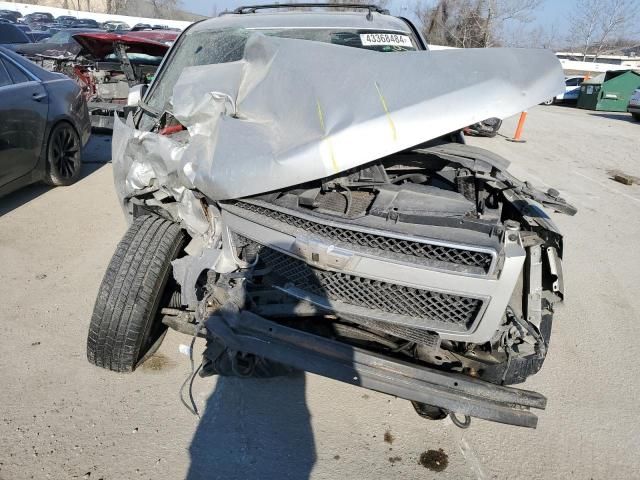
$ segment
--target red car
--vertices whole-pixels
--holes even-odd
[[[83,47],[79,55],[84,61],[67,62],[65,73],[76,79],[82,87],[89,106],[92,128],[112,128],[114,114],[123,115],[130,87],[139,84],[147,84],[152,80],[162,59],[177,37],[179,32],[169,31],[136,31],[138,32],[115,33],[102,32],[77,34],[72,37]]]

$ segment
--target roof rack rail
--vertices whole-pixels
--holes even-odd
[[[369,14],[374,13],[389,15],[389,10],[374,4],[366,4],[346,3],[342,4],[336,3],[280,3],[278,4],[271,4],[248,6],[242,6],[237,8],[232,12],[235,14],[244,14],[255,13],[259,10],[268,9],[291,8],[344,8],[368,10]]]

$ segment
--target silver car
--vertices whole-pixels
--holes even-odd
[[[116,188],[130,225],[108,268],[98,295],[88,337],[88,360],[95,365],[118,372],[130,372],[152,355],[168,327],[207,339],[207,348],[198,371],[203,375],[269,376],[299,369],[411,400],[419,415],[434,420],[451,415],[463,427],[471,416],[534,428],[538,419],[529,409],[546,407],[544,395],[506,386],[522,382],[540,369],[547,353],[555,305],[563,299],[563,237],[541,207],[573,215],[576,211],[553,190],[544,193],[508,174],[508,161],[490,152],[465,145],[461,129],[490,116],[504,118],[561,92],[564,84],[559,62],[550,52],[479,49],[427,53],[425,43],[413,25],[378,8],[365,6],[361,12],[264,12],[270,7],[249,7],[192,25],[172,46],[133,118],[114,126],[113,157]]]

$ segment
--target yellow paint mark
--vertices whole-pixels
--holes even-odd
[[[383,108],[386,114],[388,120],[392,135],[393,140],[397,142],[397,131],[394,123],[390,113],[385,99],[379,86],[377,82],[374,82],[377,91]]]
[[[334,150],[329,136],[327,134],[324,119],[324,114],[319,100],[316,101],[317,107],[317,111],[320,124],[323,131],[325,140],[329,149],[332,164],[333,170],[334,168],[334,173],[338,173],[340,171],[338,165]]]

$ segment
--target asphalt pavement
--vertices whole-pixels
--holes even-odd
[[[548,409],[540,413],[538,430],[521,429],[474,419],[470,429],[462,431],[448,421],[434,422],[419,419],[408,402],[309,374],[268,380],[196,379],[194,396],[203,413],[201,419],[191,415],[180,403],[178,390],[189,370],[188,358],[177,351],[189,339],[171,331],[156,356],[132,375],[120,375],[92,367],[85,359],[86,334],[96,294],[108,261],[127,226],[114,194],[108,137],[95,136],[87,152],[83,179],[69,188],[50,188],[35,184],[0,200],[0,480],[36,478],[135,479],[310,479],[461,479],[640,478],[640,424],[636,410],[640,387],[637,371],[640,332],[640,185],[626,186],[611,180],[614,169],[640,177],[640,125],[627,114],[605,114],[552,105],[531,110],[523,134],[526,144],[509,143],[501,136],[491,139],[474,139],[470,142],[506,156],[514,163],[510,172],[539,186],[556,188],[580,210],[575,217],[551,214],[565,234],[565,277],[567,300],[556,312],[549,353],[543,369],[522,386],[548,396]],[[508,119],[501,132],[511,136],[517,119]]]

